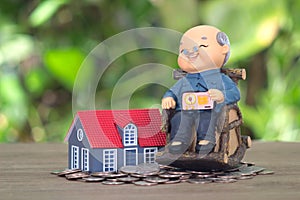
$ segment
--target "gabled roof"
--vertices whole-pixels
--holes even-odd
[[[72,123],[72,125],[64,141],[68,141],[77,120],[80,120],[87,137],[90,144],[91,148],[123,148],[123,144],[119,133],[117,129],[117,126],[124,128],[127,124],[132,123],[136,125],[138,130],[138,144],[143,147],[160,146],[164,146],[166,141],[166,135],[160,131],[161,127],[161,117],[160,113],[158,109],[135,109],[131,110],[101,110],[79,111],[76,115]]]

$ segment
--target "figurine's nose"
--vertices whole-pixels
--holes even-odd
[[[184,49],[182,51],[183,54],[189,58],[192,58],[197,56],[198,54],[198,50],[200,49],[196,46],[194,46],[192,50]]]
[[[189,51],[185,49],[181,52],[186,56],[188,57],[192,57],[196,55],[198,53],[193,51]]]

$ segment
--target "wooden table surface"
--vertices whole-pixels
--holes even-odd
[[[253,199],[257,200],[262,199],[278,199],[282,200],[293,199],[300,199],[300,143],[262,142],[254,142],[253,148],[247,151],[244,161],[255,162],[257,166],[263,167],[275,171],[275,175],[261,175],[249,180],[241,180],[235,183],[225,184],[216,183],[201,185],[184,183],[169,185],[161,185],[149,187],[142,187],[131,185],[107,186],[100,183],[86,183],[69,181],[50,174],[53,170],[63,169],[67,167],[67,144],[0,144],[0,199],[6,200],[13,199],[43,200],[68,199],[74,200],[79,199],[108,200],[112,199],[125,200],[154,200],[158,199],[163,200],[188,200],[195,199],[199,200],[206,199]]]

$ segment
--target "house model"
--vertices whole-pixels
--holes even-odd
[[[166,142],[166,137],[165,133],[161,132],[161,116],[158,109],[137,109],[133,110],[102,110],[80,111],[76,114],[71,126],[65,139],[65,142],[68,142],[68,163],[70,169],[81,169],[84,171],[96,172],[107,171],[117,171],[120,167],[130,165],[136,165],[142,163],[151,163],[155,162],[155,155],[159,147],[165,146]]]

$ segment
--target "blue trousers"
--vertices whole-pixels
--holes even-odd
[[[197,110],[189,111],[177,111],[171,120],[171,133],[170,137],[171,141],[178,141],[183,143],[187,145],[190,145],[192,141],[193,131],[195,128],[197,135],[197,145],[199,140],[208,140],[212,143],[215,143],[215,132],[217,117],[217,115],[213,114],[212,115],[213,111],[209,110],[201,111]]]

